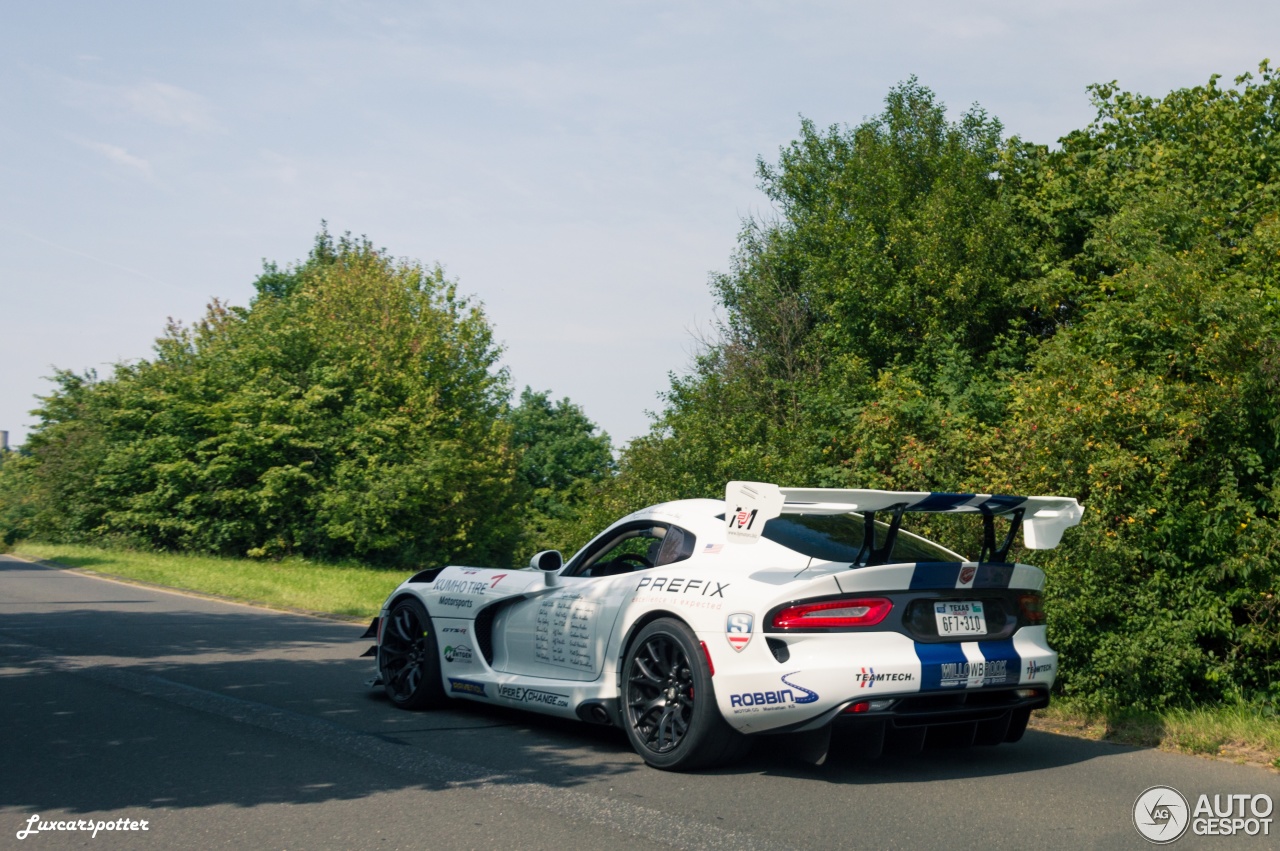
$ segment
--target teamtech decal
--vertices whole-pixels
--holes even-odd
[[[914,678],[914,674],[907,672],[883,672],[877,673],[874,668],[862,667],[855,676],[860,688],[873,688],[876,683],[893,682],[911,682]]]

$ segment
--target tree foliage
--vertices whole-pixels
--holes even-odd
[[[524,487],[523,539],[520,556],[529,556],[578,525],[579,517],[588,499],[615,470],[610,438],[589,419],[580,407],[565,398],[553,403],[549,391],[535,392],[527,386],[521,394],[519,405],[512,409],[508,417],[511,428],[511,444],[520,455],[517,477]]]
[[[258,282],[258,296],[250,308],[230,308],[216,301],[193,328],[172,324],[156,344],[154,360],[118,366],[110,379],[59,373],[56,392],[45,398],[20,471],[32,506],[24,512],[22,532],[51,538],[113,538],[160,547],[257,556],[302,555],[400,564],[498,557],[509,551],[519,530],[511,516],[517,460],[503,415],[509,390],[490,329],[480,309],[461,296],[440,270],[390,258],[368,242],[321,232],[309,260],[293,269],[268,266]]]
[[[1061,689],[1104,704],[1160,706],[1200,700],[1280,698],[1280,610],[1277,606],[1280,475],[1280,224],[1273,164],[1280,153],[1280,80],[1264,63],[1258,80],[1244,74],[1231,89],[1211,82],[1157,99],[1123,92],[1114,84],[1093,87],[1097,119],[1053,148],[1001,137],[1001,126],[976,107],[951,124],[932,92],[912,80],[891,90],[882,114],[854,128],[819,130],[805,120],[799,138],[758,171],[778,218],[745,224],[730,271],[712,279],[726,319],[690,374],[674,378],[653,432],[626,448],[614,486],[596,502],[615,510],[673,496],[716,495],[729,478],[754,478],[807,485],[1067,494],[1086,504],[1085,521],[1056,552],[1033,554],[1048,570],[1051,640],[1063,654]]]

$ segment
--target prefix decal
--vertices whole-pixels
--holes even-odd
[[[646,589],[650,593],[660,593],[724,598],[724,591],[729,587],[730,583],[721,583],[717,581],[683,577],[643,577],[636,588],[636,593]]]

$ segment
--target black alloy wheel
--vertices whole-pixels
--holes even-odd
[[[388,616],[378,650],[379,669],[383,680],[385,693],[397,707],[414,710],[440,707],[446,699],[442,683],[438,651],[428,615],[421,603],[413,599],[404,599],[395,604]]]
[[[710,674],[699,643],[687,625],[673,619],[660,619],[644,627],[631,643],[624,663],[623,704],[626,733],[634,748],[648,764],[661,769],[682,770],[727,762],[744,754],[749,744],[747,738],[731,728],[721,715],[716,703]]]

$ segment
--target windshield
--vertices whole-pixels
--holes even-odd
[[[767,522],[762,533],[763,537],[788,548],[822,561],[854,563],[858,558],[864,535],[864,522],[861,516],[843,515],[787,515],[774,518]],[[892,563],[954,561],[965,561],[963,557],[939,545],[900,529],[887,562]],[[887,535],[888,524],[876,520],[876,547],[883,546]]]

